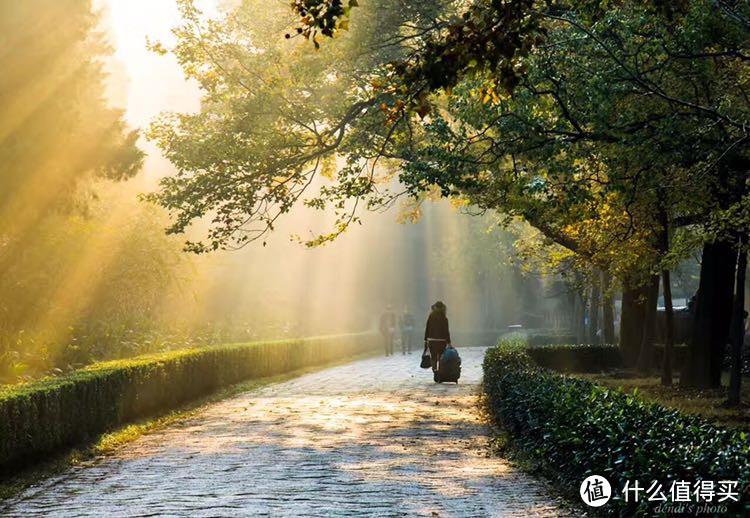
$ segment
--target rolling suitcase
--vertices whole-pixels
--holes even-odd
[[[445,350],[440,359],[437,375],[437,382],[452,382],[457,383],[461,373],[461,359],[455,347],[449,346]]]

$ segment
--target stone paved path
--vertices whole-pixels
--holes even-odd
[[[477,386],[481,373],[482,348],[463,348],[464,368],[460,385],[432,383],[430,373],[418,368],[418,355],[370,359],[328,369],[237,396],[211,406],[192,419],[145,436],[109,456],[31,489],[0,511],[3,516],[322,516],[429,516],[433,517],[556,516],[563,515],[540,482],[510,467],[504,460],[487,456],[487,430],[476,411]]]

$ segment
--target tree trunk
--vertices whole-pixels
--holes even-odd
[[[735,289],[735,293],[731,329],[731,369],[727,404],[732,406],[736,406],[740,404],[740,396],[744,340],[745,302],[745,284],[747,264],[747,249],[741,248],[739,252]],[[744,235],[740,242],[741,246],[745,247],[747,238]]]
[[[576,301],[577,297],[577,293],[572,288],[567,292],[566,297],[567,305],[565,309],[566,314],[568,318],[568,328],[571,334],[575,336],[577,327],[577,305]]]
[[[602,271],[603,301],[602,315],[603,319],[603,332],[604,342],[608,344],[615,344],[615,338],[614,305],[613,295],[611,289],[611,274],[606,271]]]
[[[663,290],[665,313],[665,329],[664,352],[662,360],[662,372],[661,383],[666,386],[671,386],[673,382],[673,355],[674,333],[674,326],[673,309],[671,287],[670,272],[667,268],[662,271]]]
[[[647,287],[647,292],[646,305],[644,309],[644,319],[640,349],[637,362],[637,370],[645,374],[650,373],[653,367],[654,350],[653,349],[657,307],[659,282],[659,275],[652,276]]]
[[[621,315],[620,324],[620,336],[619,345],[625,367],[635,367],[640,349],[643,333],[645,311],[645,291],[644,287],[629,287],[626,282],[623,290]]]
[[[661,383],[666,386],[671,386],[673,382],[673,356],[674,334],[674,318],[671,287],[670,271],[667,267],[662,270],[663,293],[665,313],[664,332],[664,344],[662,362],[662,372]],[[659,217],[661,225],[661,229],[659,233],[660,246],[662,254],[667,255],[670,249],[669,230],[669,218],[663,203],[664,197],[663,190],[659,190]]]
[[[592,344],[600,344],[599,325],[599,317],[601,293],[601,289],[599,281],[600,276],[598,270],[594,270],[593,280],[591,290],[590,316],[589,321],[589,342]]]
[[[584,343],[586,339],[585,312],[586,306],[584,296],[576,291],[575,298],[574,314],[575,316],[574,326],[573,330],[576,338],[577,343]]]
[[[704,244],[701,265],[699,287],[696,299],[689,348],[688,358],[684,371],[681,376],[681,385],[697,388],[718,388],[720,384],[722,361],[729,333],[734,291],[734,276],[736,264],[736,252],[733,241],[725,240]]]

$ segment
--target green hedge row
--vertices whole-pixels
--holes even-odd
[[[615,345],[586,345],[554,344],[550,345],[530,346],[527,350],[527,354],[540,366],[564,372],[598,372],[610,369],[622,367],[622,358],[619,347]]]
[[[357,334],[294,340],[240,344],[179,351],[96,364],[65,376],[0,391],[0,474],[9,474],[46,455],[80,443],[124,423],[170,409],[242,380],[275,375],[372,351],[381,345],[375,335]]]
[[[529,329],[523,331],[527,338],[528,345],[539,345],[562,344],[572,343],[575,342],[575,335],[569,332],[550,329]]]
[[[564,341],[560,339],[570,339],[564,332],[556,334],[550,331],[540,330],[525,330],[507,335],[516,340],[522,340],[529,346],[528,353],[538,365],[563,372],[599,372],[623,367],[623,358],[618,346],[610,344],[575,344],[572,340]],[[676,344],[673,349],[672,370],[680,371],[687,354],[687,346],[683,344]],[[657,369],[661,369],[664,353],[664,348],[662,344],[654,344],[654,365]]]
[[[547,466],[561,487],[568,488],[577,500],[580,483],[591,474],[606,476],[613,488],[613,499],[597,511],[602,514],[626,516],[653,512],[654,503],[642,498],[640,504],[625,502],[621,491],[627,481],[648,487],[654,479],[662,482],[666,493],[673,481],[719,480],[738,480],[739,503],[722,502],[729,505],[728,515],[750,515],[750,495],[744,490],[750,482],[750,446],[744,433],[713,426],[704,421],[618,391],[605,388],[587,381],[564,376],[539,367],[528,354],[525,342],[519,339],[505,339],[486,353],[484,364],[484,385],[489,409],[493,418],[507,430],[521,449]]]

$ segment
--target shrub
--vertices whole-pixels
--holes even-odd
[[[622,359],[619,348],[615,345],[589,345],[556,344],[529,347],[526,352],[540,366],[564,372],[595,372],[622,367]]]
[[[228,385],[247,379],[280,374],[304,367],[317,365],[373,350],[380,345],[373,335],[360,334],[231,345],[171,352],[96,364],[64,376],[0,391],[0,473],[11,473],[43,456],[90,439],[116,426],[172,408]]]
[[[523,330],[512,334],[515,340],[523,340],[529,347],[527,352],[534,360],[540,366],[563,372],[599,372],[623,367],[623,360],[618,346],[611,344],[578,344],[572,343],[572,338],[563,332],[555,334],[552,330]],[[684,363],[687,353],[687,346],[683,344],[674,344],[672,366],[674,371],[679,371]],[[662,344],[655,344],[653,354],[654,367],[661,369],[664,353],[664,348]]]
[[[575,342],[575,335],[568,331],[549,329],[531,329],[526,330],[527,340],[529,345],[539,345],[562,344],[571,343]]]
[[[738,514],[750,512],[750,497],[743,490],[750,481],[750,450],[745,434],[713,426],[702,420],[616,390],[608,389],[584,380],[563,376],[536,365],[521,340],[516,339],[503,340],[486,354],[484,362],[484,386],[491,416],[508,431],[519,448],[548,468],[561,485],[577,495],[580,482],[591,474],[603,475],[612,483],[613,499],[598,512],[628,516],[648,511],[651,504],[642,498],[640,504],[624,502],[621,491],[626,481],[648,486],[654,480],[661,481],[667,493],[672,480],[737,480],[741,501],[728,507]]]

